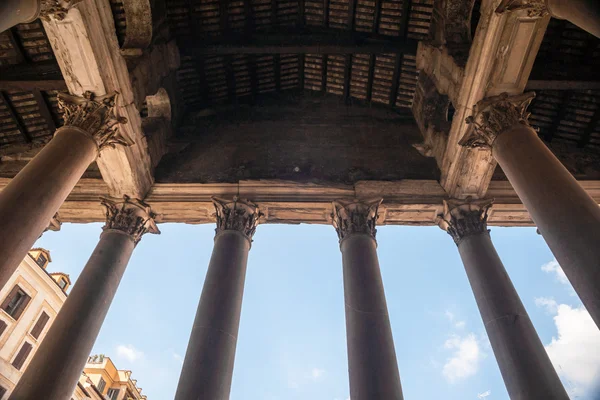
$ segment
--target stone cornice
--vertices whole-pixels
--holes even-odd
[[[242,200],[234,196],[232,200],[228,200],[212,197],[212,201],[214,205],[216,213],[216,235],[227,230],[234,230],[241,233],[251,242],[257,226],[259,219],[262,215],[257,205],[246,200]]]
[[[136,244],[140,241],[142,236],[146,233],[159,234],[160,232],[154,219],[158,216],[151,209],[149,205],[138,199],[132,199],[125,195],[122,199],[101,198],[101,204],[106,208],[106,223],[102,230],[118,230],[130,235]]]
[[[493,203],[492,199],[482,200],[472,200],[469,198],[465,200],[452,199],[444,201],[444,208],[443,213],[438,216],[438,225],[449,234],[457,245],[460,243],[463,238],[469,236],[488,233],[487,224],[488,212]]]
[[[126,118],[118,116],[115,111],[115,100],[116,94],[97,96],[87,90],[82,97],[59,93],[58,98],[58,104],[60,108],[64,113],[64,125],[61,129],[68,126],[72,126],[80,129],[88,133],[95,140],[99,150],[108,147],[116,147],[117,145],[128,146],[133,144],[127,137],[122,135],[118,125],[128,122]]]
[[[534,18],[540,18],[550,14],[547,6],[545,0],[502,0],[494,12],[501,14],[506,12],[510,12],[522,10],[526,11],[528,16]]]
[[[378,209],[383,200],[379,199],[372,201],[365,202],[355,201],[346,201],[340,200],[332,202],[333,209],[332,218],[332,223],[338,235],[340,242],[352,234],[366,234],[370,236],[374,239],[376,238],[376,222],[379,217],[378,213]]]
[[[473,109],[473,114],[466,119],[467,124],[473,125],[471,131],[463,138],[459,142],[460,145],[471,148],[491,148],[498,135],[516,125],[521,124],[529,126],[528,119],[530,113],[527,112],[527,108],[535,96],[533,92],[510,96],[506,93],[486,98],[477,103]]]

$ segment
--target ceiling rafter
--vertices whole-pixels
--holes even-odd
[[[600,104],[597,104],[597,107],[594,113],[579,142],[577,146],[581,148],[586,146],[589,142],[591,138],[592,133],[594,132],[596,127],[600,121]]]
[[[26,129],[26,128],[19,117],[17,112],[12,103],[4,92],[0,92],[0,99],[7,109],[10,115],[24,139],[27,143],[31,143],[32,139]]]
[[[344,80],[344,84],[343,97],[345,103],[348,103],[350,99],[351,79],[352,73],[352,66],[353,58],[352,54],[345,54]],[[348,17],[347,23],[349,31],[354,31],[355,19],[355,13],[357,2],[357,0],[349,0]]]
[[[552,122],[551,128],[547,130],[544,135],[544,140],[551,142],[554,136],[558,131],[560,126],[560,122],[565,119],[567,112],[569,103],[573,96],[573,92],[566,91],[563,95],[561,101],[559,105],[558,112]]]
[[[258,84],[257,69],[256,56],[250,53],[247,58],[248,73],[249,75],[251,91],[251,102],[254,104],[258,95]],[[255,29],[255,25],[254,10],[252,5],[251,0],[244,0],[245,23],[244,28],[247,35],[250,36]]]
[[[36,90],[38,89],[32,91],[34,99],[35,99],[41,115],[44,119],[47,124],[50,131],[53,132],[56,130],[56,124],[53,116],[49,108],[46,100],[40,90]]]
[[[399,86],[399,80],[401,75],[401,71],[403,59],[403,53],[401,52],[396,54],[395,59],[394,71],[392,79],[392,86],[391,88],[389,102],[392,107],[396,105],[397,97]],[[403,0],[402,5],[402,10],[400,26],[400,32],[402,40],[406,42],[407,38],[411,5],[411,0]]]
[[[371,54],[369,58],[369,65],[367,85],[367,92],[366,99],[369,104],[372,99],[372,91],[375,72],[376,54]],[[374,9],[374,13],[372,29],[372,34],[377,34],[380,22],[381,12],[381,4],[382,0],[375,0]]]

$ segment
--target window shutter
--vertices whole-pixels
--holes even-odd
[[[38,339],[41,333],[45,327],[50,317],[44,312],[42,312],[42,313],[31,331],[31,335],[36,339]]]
[[[30,343],[26,342],[22,345],[22,346],[14,360],[13,359],[12,365],[19,370],[21,369],[25,362],[32,349],[32,345]]]
[[[17,285],[15,285],[11,291],[2,303],[1,308],[5,310],[7,310],[6,309],[11,301],[19,290],[20,290],[20,287]]]
[[[5,330],[7,326],[6,322],[1,320],[0,321],[0,336],[2,335]],[[1,395],[0,398],[1,400]]]
[[[31,299],[27,294],[25,294],[23,300],[22,300],[17,308],[12,315],[15,320],[18,320],[26,307]]]
[[[106,383],[102,377],[100,377],[99,382],[97,387],[100,392],[103,393],[104,389],[105,389]]]

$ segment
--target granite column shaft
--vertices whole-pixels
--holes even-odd
[[[73,392],[107,314],[124,272],[137,242],[145,232],[159,233],[153,221],[153,214],[149,215],[147,206],[140,202],[130,208],[131,204],[127,198],[126,203],[108,203],[117,214],[109,214],[113,221],[108,223],[101,235],[100,240],[49,330],[11,395],[9,400],[29,400],[33,399],[56,400],[70,400]],[[119,220],[122,217],[128,218],[133,214],[137,214],[132,221]],[[123,210],[133,210],[123,217]]]
[[[375,239],[375,224],[379,202],[371,204],[334,202],[334,224],[340,238],[340,247],[342,255],[348,362],[350,389],[350,397],[354,400],[372,400],[376,399],[397,400],[403,399],[402,391],[391,327],[377,253],[377,245]]]
[[[189,400],[204,399],[225,400],[229,399],[241,313],[243,294],[248,256],[251,245],[251,239],[260,215],[256,206],[250,203],[237,200],[231,202],[215,199],[215,206],[217,210],[217,232],[211,257],[185,357],[176,393],[175,400]]]

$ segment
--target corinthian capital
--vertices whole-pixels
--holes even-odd
[[[487,222],[488,212],[493,203],[493,199],[481,200],[472,200],[468,198],[464,200],[451,199],[444,202],[444,212],[438,216],[438,225],[449,234],[453,238],[454,242],[458,245],[462,239],[468,236],[485,233],[488,233],[487,226]]]
[[[213,197],[212,199],[216,212],[216,235],[227,230],[234,230],[240,232],[251,242],[257,226],[259,219],[262,215],[257,205],[246,200],[242,200],[235,197],[231,200],[226,200]]]
[[[128,146],[133,144],[127,137],[122,135],[118,125],[128,122],[126,118],[118,116],[115,111],[115,103],[116,93],[100,96],[95,96],[92,92],[86,91],[82,97],[60,93],[58,96],[58,105],[64,113],[63,117],[65,126],[72,126],[83,130],[89,134],[96,142],[99,149],[100,150],[106,147],[114,147],[118,145]]]
[[[365,202],[353,201],[355,202],[341,200],[332,202],[333,206],[332,223],[337,232],[340,242],[349,235],[356,234],[369,234],[374,240],[376,236],[376,222],[378,218],[378,207],[383,202],[382,198],[374,201]]]
[[[160,232],[156,224],[155,219],[157,216],[151,209],[149,205],[138,199],[132,199],[126,195],[121,199],[116,199],[102,198],[101,203],[106,209],[106,223],[102,230],[118,230],[130,235],[136,244],[140,241],[142,236],[146,233],[159,234]]]
[[[477,103],[473,109],[473,114],[466,119],[466,123],[473,126],[472,130],[460,140],[459,144],[466,147],[473,148],[490,148],[498,135],[518,124],[528,125],[528,118],[530,114],[527,112],[527,108],[535,96],[535,93],[531,92],[513,96],[510,96],[506,93],[496,96],[486,98]]]
[[[539,18],[543,17],[549,13],[545,0],[502,0],[498,7],[496,8],[495,12],[499,14],[507,12],[522,10],[526,10],[529,17],[535,18]]]
[[[39,17],[47,21],[52,17],[60,21],[65,18],[70,8],[74,5],[82,1],[83,0],[40,0],[40,12]]]

